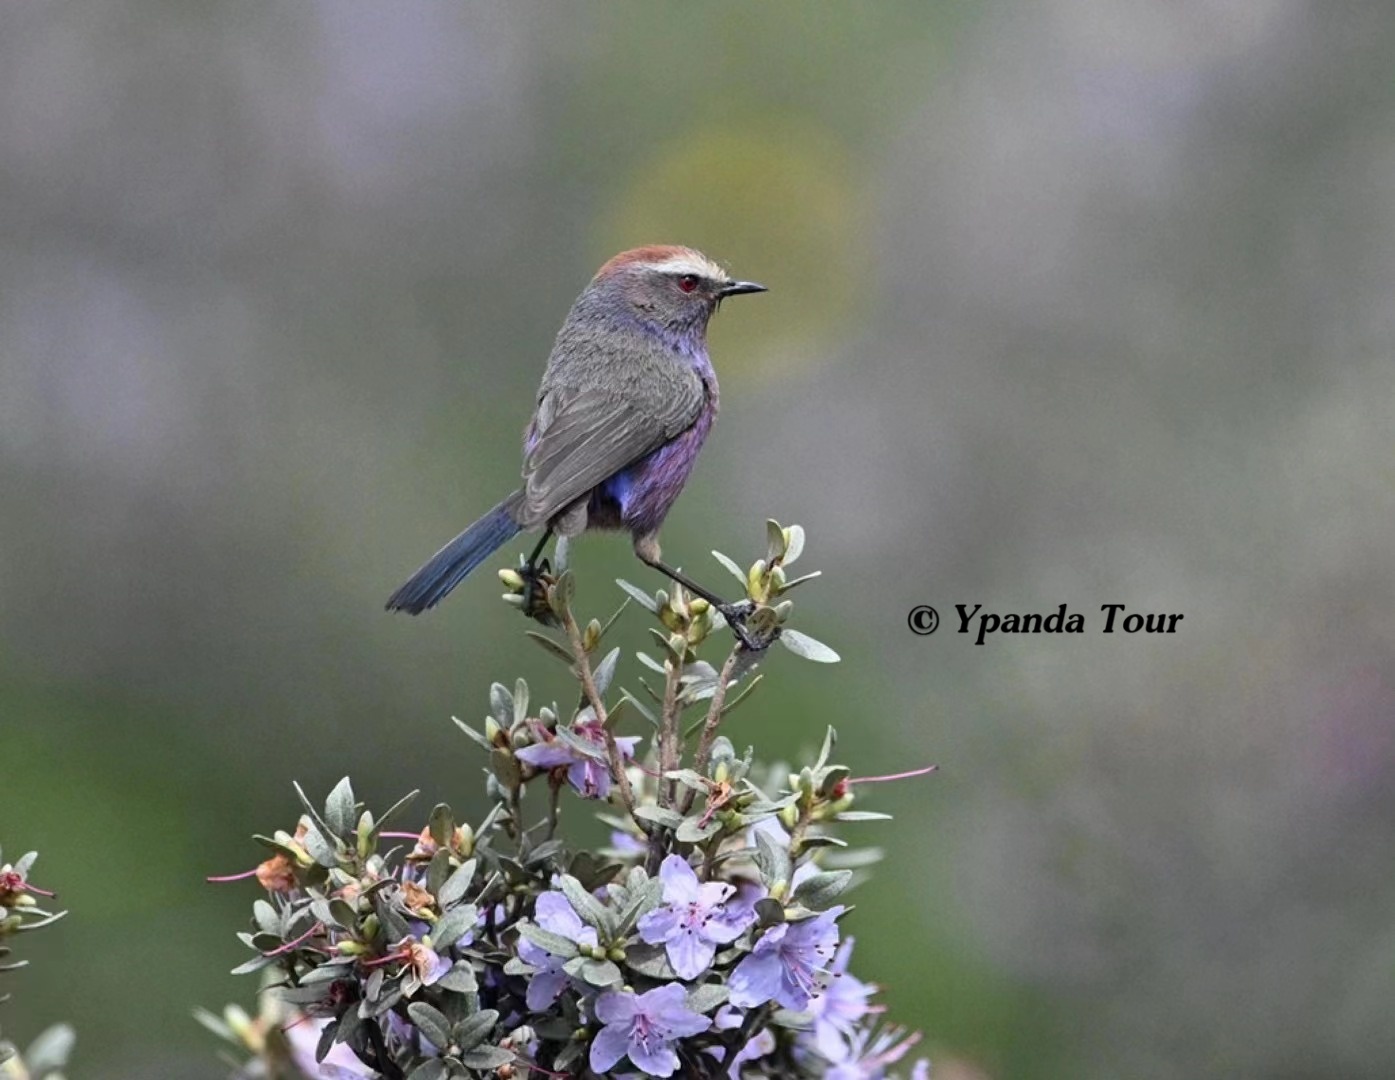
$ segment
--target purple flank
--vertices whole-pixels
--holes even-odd
[[[619,504],[623,526],[638,536],[658,529],[684,486],[715,418],[715,406],[709,403],[691,428],[601,486],[602,494]]]

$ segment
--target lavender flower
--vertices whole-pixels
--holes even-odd
[[[589,755],[550,732],[542,731],[543,741],[519,749],[514,753],[518,759],[540,770],[567,767],[567,780],[578,793],[587,798],[606,799],[612,782],[606,758],[605,734],[602,725],[594,719],[582,719],[571,727],[570,732],[585,742],[595,744],[596,756]],[[640,736],[623,736],[615,739],[623,761],[632,759]]]
[[[687,1008],[684,986],[675,982],[658,987],[641,995],[612,991],[600,995],[594,1006],[595,1017],[605,1025],[593,1040],[589,1056],[590,1068],[597,1073],[606,1073],[627,1055],[634,1066],[650,1076],[670,1077],[679,1065],[677,1054],[671,1045],[674,1040],[706,1031],[712,1026],[709,1019]]]
[[[678,977],[688,980],[696,978],[712,964],[717,945],[731,943],[755,922],[755,915],[751,901],[728,904],[735,890],[731,884],[716,882],[700,883],[692,868],[682,856],[673,853],[665,859],[660,869],[660,878],[663,884],[663,905],[639,919],[638,929],[643,940],[650,944],[665,944],[669,961]]]
[[[888,1027],[878,1031],[859,1028],[846,1037],[829,1026],[814,1035],[817,1052],[830,1066],[823,1072],[824,1080],[883,1080],[886,1067],[902,1058],[920,1039],[920,1034],[906,1035],[903,1029]],[[911,1080],[923,1080],[928,1077],[929,1063],[922,1059],[914,1067]]]
[[[830,967],[832,978],[826,981],[825,992],[811,999],[808,1010],[814,1017],[816,1031],[821,1032],[827,1027],[849,1036],[864,1016],[874,1010],[867,1000],[876,992],[876,987],[846,973],[854,940],[849,938],[843,941]]]
[[[743,959],[732,973],[729,983],[732,1003],[743,1008],[753,1007],[774,1000],[783,1007],[802,1012],[807,1009],[811,1000],[823,990],[827,977],[826,964],[833,958],[839,935],[836,919],[844,912],[843,906],[837,906],[813,918],[795,923],[783,923],[770,929],[758,940],[752,953]]]
[[[537,969],[527,985],[526,1002],[529,1009],[537,1013],[548,1009],[567,985],[570,979],[563,969],[564,959],[553,955],[534,943],[520,936],[517,947],[520,958]],[[598,941],[595,929],[584,924],[561,892],[549,891],[539,894],[535,908],[535,922],[543,929],[583,945],[596,946]]]

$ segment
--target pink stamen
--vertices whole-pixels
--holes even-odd
[[[257,873],[259,869],[255,868],[248,871],[236,874],[220,876],[210,876],[206,877],[206,881],[212,883],[225,883],[243,880],[254,877]]]
[[[409,960],[411,955],[409,950],[402,950],[404,951],[388,954],[382,957],[369,960],[364,960],[360,962],[362,967],[374,967],[400,960]]]
[[[294,949],[316,934],[323,932],[323,926],[316,922],[310,929],[293,941],[287,942],[268,952],[262,954],[269,957],[281,955]]]
[[[938,764],[933,764],[925,767],[900,773],[869,777],[852,778],[847,781],[848,784],[869,783],[892,781],[926,775],[938,770]]]

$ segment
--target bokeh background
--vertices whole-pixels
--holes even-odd
[[[74,1078],[222,1076],[190,1007],[252,1000],[253,981],[229,977],[253,887],[203,883],[261,857],[248,836],[295,820],[292,778],[321,793],[346,772],[379,808],[411,787],[478,813],[478,761],[448,717],[482,718],[490,681],[525,675],[545,697],[562,688],[484,573],[426,619],[385,616],[381,601],[437,545],[512,487],[530,397],[562,314],[601,260],[639,242],[692,243],[772,291],[725,307],[711,334],[724,392],[722,423],[664,536],[668,555],[718,581],[710,547],[753,559],[768,515],[809,528],[805,565],[827,575],[801,598],[800,623],[846,658],[828,670],[775,654],[764,690],[733,722],[766,756],[795,755],[832,722],[858,774],[939,761],[935,778],[879,787],[867,801],[898,819],[866,830],[891,856],[851,919],[859,973],[880,983],[895,1018],[921,1029],[944,1079],[1395,1076],[1395,596],[1395,365],[1395,6],[1337,0],[1063,0],[1019,3],[191,4],[151,2],[7,6],[0,20],[0,838],[9,857],[39,847],[38,875],[75,914],[21,946],[35,966],[7,980],[4,1031],[21,1041],[61,1017],[80,1030]],[[1080,637],[915,638],[904,623],[911,604],[1081,612],[1091,631]],[[656,585],[616,539],[578,544],[583,603],[609,607],[617,573]],[[1099,635],[1100,604],[1186,614],[1173,637]]]

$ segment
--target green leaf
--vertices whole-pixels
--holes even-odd
[[[729,991],[726,986],[714,983],[706,983],[693,988],[687,995],[686,1007],[691,1011],[701,1014],[705,1014],[724,1003],[729,996]]]
[[[450,1067],[442,1058],[431,1058],[423,1061],[414,1068],[407,1076],[407,1080],[448,1080],[450,1072]]]
[[[475,927],[478,917],[478,912],[474,904],[459,904],[446,913],[432,928],[431,933],[432,941],[438,950],[453,945]]]
[[[513,696],[507,688],[500,683],[495,682],[490,685],[490,711],[493,718],[500,726],[507,729],[511,725],[514,708]]]
[[[526,720],[530,694],[527,682],[521,677],[516,680],[513,696],[513,724],[521,724]]]
[[[456,824],[451,806],[444,803],[439,803],[433,809],[428,819],[427,828],[428,833],[439,849],[447,847],[451,844]]]
[[[848,888],[852,881],[852,870],[835,870],[815,873],[803,881],[794,891],[792,899],[815,910],[822,910],[828,907]]]
[[[602,640],[630,603],[630,599],[627,596],[622,602],[620,606],[605,622],[602,627],[600,637]]]
[[[452,1033],[454,1042],[463,1050],[468,1050],[482,1043],[492,1031],[498,1021],[499,1013],[493,1009],[486,1009],[468,1016],[455,1024]]]
[[[253,914],[254,920],[258,927],[265,932],[279,936],[281,932],[281,916],[272,905],[263,899],[256,899],[253,906]]]
[[[835,816],[834,820],[842,822],[854,822],[869,821],[892,820],[892,815],[879,812],[850,810],[841,812]]]
[[[790,579],[786,581],[780,590],[782,594],[798,586],[807,582],[818,578],[822,576],[822,571],[814,571],[796,578]]]
[[[615,915],[595,897],[583,887],[579,880],[569,874],[562,874],[560,878],[561,890],[579,917],[589,925],[596,929],[603,942],[608,942],[613,938],[615,927]]]
[[[841,658],[835,651],[826,645],[796,630],[785,628],[777,639],[785,648],[801,658],[820,663],[838,663]]]
[[[469,961],[462,960],[456,962],[449,972],[440,978],[435,985],[439,988],[461,993],[474,993],[478,988],[477,979],[473,968]]]
[[[437,901],[442,909],[451,907],[464,897],[473,879],[478,861],[471,858],[455,871],[442,885],[436,894]]]
[[[491,751],[490,760],[490,768],[496,778],[505,789],[511,791],[518,787],[521,782],[521,769],[518,761],[509,751],[496,747]]]
[[[683,822],[682,816],[673,810],[650,804],[643,804],[635,808],[633,816],[638,819],[652,822],[670,829],[677,829]]]
[[[676,975],[668,961],[664,947],[639,943],[626,947],[625,965],[637,973],[653,979],[666,980],[676,979]]]
[[[417,788],[402,797],[377,818],[374,825],[375,830],[379,831],[398,815],[401,811],[415,799],[419,793]]]
[[[486,1071],[495,1070],[515,1060],[515,1054],[498,1046],[488,1045],[474,1048],[464,1053],[461,1057],[462,1063],[469,1068],[479,1071]]]
[[[568,959],[579,955],[576,943],[567,938],[544,929],[532,923],[520,921],[517,925],[518,933],[524,938],[553,955]]]
[[[524,635],[536,642],[549,654],[569,665],[573,664],[573,657],[569,651],[550,637],[539,632],[531,630],[527,630]]]
[[[615,937],[619,940],[629,934],[641,917],[658,906],[662,895],[662,882],[658,879],[648,879],[642,883],[636,883],[631,886],[631,894],[626,905],[620,912],[617,922]],[[643,868],[635,867],[641,872]]]
[[[319,865],[328,869],[338,866],[338,855],[336,847],[321,832],[317,826],[312,825],[307,828],[303,840],[306,850]]]
[[[306,812],[313,822],[321,827],[326,834],[332,833],[332,831],[311,802],[297,781],[292,781],[293,787]]]
[[[623,579],[616,579],[616,584],[632,599],[652,614],[657,614],[658,608],[652,596],[636,586]]]
[[[487,752],[493,749],[493,747],[489,740],[480,732],[456,717],[452,717],[452,720],[461,731],[471,738],[474,742],[480,746]]]
[[[755,837],[757,845],[756,863],[766,885],[771,887],[780,882],[789,882],[792,871],[789,853],[785,848],[777,845],[762,831],[755,831]]]
[[[575,576],[569,569],[560,573],[554,585],[550,591],[549,600],[550,607],[559,618],[565,619],[570,609],[575,596],[576,587]]]
[[[593,672],[593,680],[598,694],[604,695],[612,682],[617,666],[620,653],[619,647],[615,647],[607,654]]]
[[[683,843],[698,844],[707,840],[720,831],[722,827],[721,823],[714,818],[702,824],[700,815],[693,815],[683,820],[675,833],[676,839]]]
[[[431,1005],[424,1002],[414,1001],[407,1005],[408,1014],[413,1022],[434,1045],[443,1050],[451,1045],[451,1026],[445,1015]]]
[[[712,783],[692,769],[684,768],[669,771],[664,774],[665,778],[675,780],[696,792],[700,794],[706,793]]]
[[[710,553],[738,581],[744,594],[747,584],[747,574],[734,561],[720,551],[714,550]]]
[[[609,960],[587,959],[582,966],[581,976],[585,982],[594,987],[603,988],[618,985],[622,980],[622,975],[617,965]]]
[[[259,955],[248,960],[231,970],[230,974],[237,975],[248,974],[259,971],[275,963],[280,957]]]
[[[826,765],[829,756],[837,740],[836,730],[830,725],[826,731],[825,737],[822,744],[819,756],[814,766],[815,771],[822,768]]]
[[[349,778],[346,776],[337,783],[327,798],[325,806],[325,820],[334,834],[341,838],[346,838],[354,834],[356,821],[356,803]]]
[[[768,565],[783,557],[786,550],[786,543],[783,530],[779,523],[773,519],[769,519],[766,524],[767,532],[767,550],[766,561]]]
[[[797,560],[802,553],[805,545],[805,532],[801,525],[790,525],[784,530],[787,535],[784,554],[782,558],[782,565],[787,566]]]
[[[23,1056],[25,1066],[33,1077],[44,1077],[64,1067],[70,1058],[76,1039],[75,1031],[70,1025],[60,1023],[47,1028],[28,1045]]]

